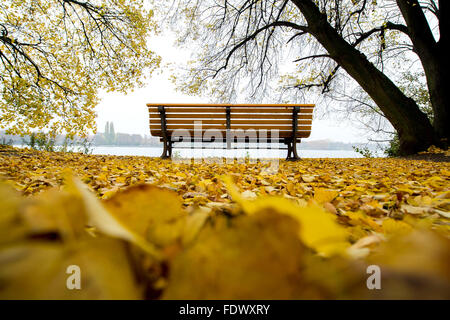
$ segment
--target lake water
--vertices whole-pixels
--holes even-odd
[[[251,158],[285,158],[288,150],[272,149],[238,149],[234,150],[212,149],[180,149],[174,148],[173,153],[179,157],[184,158],[203,157],[211,157],[240,158],[248,156]],[[108,146],[98,146],[93,148],[92,154],[126,156],[140,156],[159,157],[164,149],[156,147],[130,147]],[[361,158],[362,156],[352,150],[303,150],[298,147],[298,153],[300,157],[309,158]]]
[[[271,149],[265,149],[261,148],[224,150],[222,149],[181,149],[174,148],[173,151],[174,155],[181,158],[202,158],[216,157],[235,158],[241,158],[248,157],[256,159],[257,158],[286,158],[287,150],[273,148]],[[163,148],[161,147],[114,146],[96,146],[92,148],[92,154],[99,155],[134,156],[140,156],[157,157],[161,156]],[[361,154],[357,153],[352,150],[303,150],[298,147],[298,155],[303,158],[362,158]],[[20,145],[15,145],[13,146],[21,148],[26,146]],[[79,152],[80,148],[74,148],[74,151]]]

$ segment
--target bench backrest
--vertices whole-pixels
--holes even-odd
[[[150,117],[150,131],[153,136],[163,136],[162,117],[165,117],[166,129],[166,134],[171,135],[174,130],[179,129],[189,130],[193,136],[195,122],[201,121],[202,131],[209,129],[214,129],[222,131],[224,135],[228,127],[231,129],[253,129],[257,130],[264,129],[279,129],[279,138],[289,137],[293,137],[293,128],[294,108],[297,107],[297,127],[296,138],[305,138],[310,137],[314,105],[312,104],[253,104],[152,104],[147,104]]]

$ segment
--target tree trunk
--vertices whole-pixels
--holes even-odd
[[[435,39],[422,9],[417,0],[397,0],[398,5],[407,25],[409,36],[413,44],[414,52],[419,56],[426,75],[434,117],[433,124],[436,134],[442,145],[446,145],[450,140],[450,93],[447,88],[446,83],[449,67],[448,50],[448,33],[449,23],[448,19],[449,1],[439,1],[439,19],[440,39],[437,43]]]
[[[355,79],[358,83],[369,95],[378,106],[393,126],[397,131],[400,139],[400,152],[403,154],[412,154],[426,149],[431,145],[437,143],[436,136],[432,125],[427,117],[419,108],[415,101],[405,96],[399,88],[385,75],[380,71],[368,60],[366,56],[346,42],[328,23],[326,15],[322,14],[317,6],[310,0],[291,0],[299,9],[307,21],[310,32],[328,52],[332,59],[344,68],[349,75]]]
[[[444,70],[449,70],[448,53],[444,53],[444,50],[438,50],[440,51],[437,56],[438,62],[431,65],[433,66],[426,68],[426,76],[434,115],[433,126],[440,143],[444,147],[448,146],[450,141],[450,93],[448,89],[448,84],[446,84],[448,73]]]

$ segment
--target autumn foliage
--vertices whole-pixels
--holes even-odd
[[[450,214],[450,165],[446,162],[436,162],[394,159],[306,159],[296,162],[281,162],[277,174],[264,174],[263,162],[236,161],[232,163],[179,163],[147,157],[123,157],[41,152],[4,147],[0,151],[0,173],[3,179],[0,191],[0,298],[125,299],[287,299],[390,298],[449,298],[450,278],[449,268],[450,258],[449,222]],[[83,273],[82,290],[66,290],[67,265],[79,265]],[[382,272],[382,290],[369,290],[366,285],[368,265],[380,265]]]

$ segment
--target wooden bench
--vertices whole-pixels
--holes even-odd
[[[273,142],[283,143],[287,145],[288,154],[286,160],[298,160],[296,144],[301,142],[301,138],[306,138],[310,136],[312,123],[314,104],[257,104],[159,104],[149,103],[147,105],[150,117],[150,131],[152,136],[161,137],[164,147],[161,158],[171,158],[174,142],[215,142],[212,136],[206,133],[212,129],[226,138],[228,150],[232,142],[243,141],[231,133],[252,129],[256,131],[257,138],[246,136],[242,139],[248,142],[265,142],[265,135]],[[181,138],[178,134],[181,130],[190,136]],[[199,136],[199,124],[201,120],[201,131]]]

